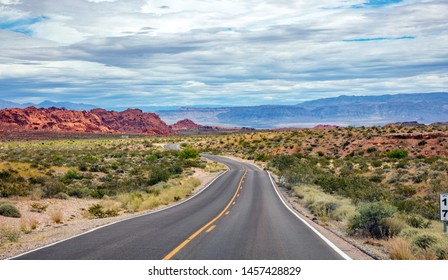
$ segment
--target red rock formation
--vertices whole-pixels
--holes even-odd
[[[59,109],[54,107],[48,109],[29,107],[25,109],[10,109],[0,110],[0,127],[13,129],[34,130],[62,131],[67,132],[83,132],[106,133],[133,133],[156,134],[167,135],[172,133],[172,129],[155,114],[151,113],[144,113],[140,110],[136,109],[133,110],[129,109],[123,112],[108,111],[101,109],[94,109],[90,111],[76,111],[63,109]]]
[[[185,120],[181,120],[172,125],[170,125],[170,128],[175,131],[188,130],[197,130],[202,128],[204,127],[195,123],[189,119],[183,119]]]
[[[94,109],[90,111],[100,117],[105,125],[114,130],[119,132],[134,133],[154,134],[161,135],[168,135],[172,133],[171,129],[166,123],[161,120],[157,114],[151,113],[144,113],[139,109],[129,109],[123,112],[109,111],[102,109]]]
[[[42,108],[38,109],[34,107],[29,107],[25,109],[10,109],[0,110],[0,126],[6,126],[19,129],[30,130],[45,130],[60,131],[83,132],[112,133],[113,131],[102,123],[101,119],[96,115],[87,111],[74,111],[63,109],[54,108],[54,107],[47,109]]]

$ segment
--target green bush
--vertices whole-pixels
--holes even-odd
[[[437,243],[438,240],[437,237],[431,234],[423,233],[425,234],[418,235],[412,240],[412,244],[424,250],[428,249],[429,248],[433,245]]]
[[[21,216],[21,214],[18,208],[12,204],[8,202],[2,202],[4,203],[0,204],[0,215],[3,216],[7,217],[20,218]]]
[[[165,169],[156,169],[154,170],[153,170],[150,176],[150,178],[148,182],[149,185],[154,185],[158,183],[163,181],[166,182],[170,177],[170,173]]]
[[[379,239],[387,236],[387,224],[385,224],[385,218],[391,217],[396,212],[395,208],[383,202],[375,202],[371,203],[367,203],[359,207],[358,212],[350,221],[348,228],[349,234],[355,234],[356,232],[360,232],[365,234],[369,234],[371,237]]]
[[[447,260],[448,258],[448,244],[447,242],[444,242],[436,244],[432,247],[434,247],[435,254],[438,260]]]
[[[409,215],[406,219],[406,223],[409,225],[414,228],[418,228],[422,229],[427,228],[431,225],[431,222],[428,220],[418,215]]]
[[[195,159],[199,157],[199,151],[197,149],[191,148],[185,148],[180,152],[179,157],[183,159]]]
[[[98,204],[92,204],[88,209],[88,213],[93,216],[97,218],[102,218],[113,217],[118,215],[118,210],[116,209],[107,209],[106,211],[102,205]]]
[[[386,154],[388,158],[401,159],[406,158],[408,155],[408,151],[406,150],[394,149],[396,150],[391,151]]]
[[[61,181],[67,184],[70,184],[74,180],[81,179],[83,178],[82,174],[78,172],[78,171],[74,169],[71,169],[65,173],[61,178]]]

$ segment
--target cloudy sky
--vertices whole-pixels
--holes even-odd
[[[382,0],[119,0],[0,0],[0,99],[21,102],[38,102],[46,100],[90,103],[104,107],[192,105],[232,105],[295,104],[306,100],[343,95],[377,95],[391,93],[404,93],[448,91],[448,1]]]

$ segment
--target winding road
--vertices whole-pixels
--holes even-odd
[[[167,209],[106,226],[65,241],[18,256],[16,259],[51,260],[73,260],[92,259],[115,260],[188,259],[254,260],[258,259],[271,260],[277,259],[314,260],[349,259],[346,255],[324,238],[318,235],[283,203],[268,173],[253,165],[218,156],[204,155],[209,159],[226,164],[229,169],[218,177],[205,189],[193,197]]]

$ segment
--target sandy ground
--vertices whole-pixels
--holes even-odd
[[[116,217],[100,219],[90,219],[85,215],[85,211],[91,205],[102,201],[97,199],[81,199],[71,198],[67,200],[49,199],[43,199],[35,201],[23,197],[19,198],[7,199],[18,207],[22,215],[22,218],[12,218],[0,216],[0,228],[5,228],[28,229],[29,233],[22,232],[19,241],[15,243],[6,242],[0,246],[0,259],[6,259],[23,253],[82,233],[97,227],[136,216],[153,211],[158,210],[166,206],[144,212],[132,213],[122,213]],[[207,173],[200,169],[194,169],[195,173],[193,176],[201,181],[201,185],[194,189],[193,194],[198,192],[210,183],[219,173]],[[31,206],[36,203],[46,206],[46,210],[42,213],[34,212],[35,208]],[[58,216],[62,218],[60,223],[54,222]],[[32,225],[36,226],[35,230],[31,230]]]

